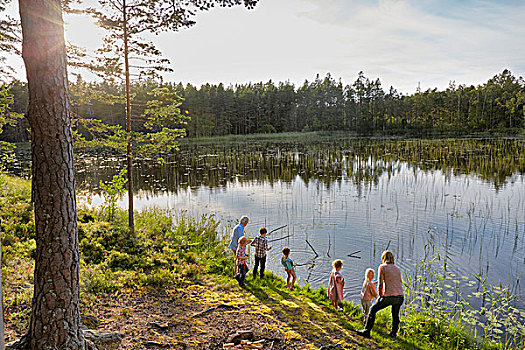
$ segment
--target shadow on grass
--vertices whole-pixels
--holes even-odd
[[[351,303],[343,302],[344,312],[340,313],[334,310],[323,295],[319,291],[304,287],[298,287],[292,292],[287,290],[284,281],[269,273],[264,279],[256,278],[247,278],[245,290],[253,295],[263,304],[271,309],[281,321],[285,322],[290,328],[301,334],[301,336],[312,341],[318,345],[326,345],[327,341],[335,344],[342,341],[348,344],[357,345],[361,348],[406,349],[421,350],[421,348],[400,337],[395,339],[387,338],[381,326],[376,327],[376,331],[372,340],[366,340],[358,336],[355,331],[362,328],[362,322],[360,310]]]

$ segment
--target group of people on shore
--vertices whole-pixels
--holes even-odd
[[[404,302],[403,289],[400,269],[395,265],[393,253],[385,249],[381,257],[381,264],[378,268],[378,278],[374,282],[375,272],[372,268],[366,269],[365,276],[360,296],[364,320],[364,329],[358,330],[357,334],[366,338],[371,338],[370,333],[374,325],[376,313],[391,305],[392,319],[392,329],[388,336],[396,337],[399,327],[399,314],[401,306]],[[259,235],[252,240],[247,238],[244,233],[244,229],[250,220],[247,216],[243,216],[233,230],[229,246],[235,257],[235,264],[234,277],[242,288],[244,287],[246,275],[248,273],[246,248],[249,243],[255,248],[255,260],[252,277],[256,278],[259,273],[260,278],[264,278],[267,252],[272,249],[267,238],[267,229],[263,227],[259,229]],[[336,310],[341,311],[339,303],[343,301],[343,289],[345,282],[340,270],[343,266],[343,261],[338,259],[332,263],[333,269],[330,273],[327,292],[333,306]],[[290,256],[290,251],[289,247],[283,247],[281,261],[287,275],[287,288],[292,291],[296,280],[295,265]]]

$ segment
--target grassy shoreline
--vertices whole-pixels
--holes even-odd
[[[397,132],[376,132],[367,134],[344,131],[321,131],[299,132],[265,133],[261,133],[241,135],[231,135],[191,138],[184,138],[180,140],[181,144],[192,143],[209,143],[232,142],[261,141],[292,141],[296,139],[306,140],[332,137],[349,138],[404,138],[408,139],[417,138],[428,139],[451,138],[467,139],[474,138],[512,138],[521,139],[525,138],[525,130],[518,129],[506,130],[497,130],[477,132],[472,132],[468,130],[437,130],[433,129],[423,130],[412,130],[408,129]]]
[[[79,210],[79,235],[81,254],[81,287],[82,313],[102,317],[104,327],[130,333],[133,337],[157,339],[160,335],[134,330],[133,324],[142,322],[153,314],[164,323],[174,319],[185,323],[185,327],[165,335],[190,348],[208,348],[203,345],[213,332],[215,341],[220,341],[230,326],[221,328],[221,324],[232,320],[255,328],[253,320],[264,324],[267,329],[264,334],[275,334],[281,345],[304,349],[314,349],[327,344],[341,344],[343,349],[367,347],[385,349],[500,349],[504,347],[488,340],[475,340],[467,326],[445,314],[432,314],[416,308],[403,307],[400,337],[396,339],[385,337],[389,329],[390,318],[389,309],[379,314],[372,341],[358,338],[354,331],[362,326],[360,307],[347,302],[343,302],[343,312],[337,312],[331,308],[324,288],[314,289],[307,285],[291,292],[286,289],[282,278],[268,271],[265,280],[247,278],[247,289],[240,289],[232,278],[232,257],[224,248],[226,243],[217,238],[217,222],[212,215],[198,218],[178,217],[175,223],[167,212],[153,210],[136,213],[136,237],[130,237],[127,232],[127,220],[125,211],[117,211],[114,221],[109,221],[107,210],[93,210]],[[33,258],[35,249],[33,215],[30,200],[30,181],[0,174],[0,216],[2,220],[2,273],[8,342],[20,336],[27,327],[32,291]],[[194,312],[220,302],[239,308],[224,315],[215,314],[196,320],[191,317]],[[141,314],[136,306],[138,299],[151,301],[147,314]],[[187,335],[196,327],[201,330],[195,344],[187,341]],[[163,315],[160,307],[164,304],[176,309],[176,316]],[[178,303],[194,305],[188,309],[174,307]],[[523,342],[515,345],[515,349],[523,347]],[[141,346],[126,342],[127,346]],[[171,299],[165,295],[177,296]]]
[[[383,132],[379,131],[367,134],[345,131],[320,131],[298,132],[266,133],[259,133],[240,135],[229,134],[231,135],[191,138],[182,138],[178,141],[181,146],[189,144],[203,144],[238,143],[258,141],[277,142],[291,142],[298,140],[304,141],[307,140],[316,141],[325,138],[344,138],[367,139],[407,139],[405,140],[417,139],[493,139],[497,138],[514,139],[520,140],[525,139],[525,129],[494,130],[474,132],[467,130],[437,130],[433,129],[423,130],[413,130],[409,129],[396,132]],[[15,147],[16,151],[21,152],[30,152],[30,142],[16,142]]]

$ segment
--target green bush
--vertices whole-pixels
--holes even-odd
[[[100,242],[102,238],[95,239],[84,237],[80,242],[80,248],[81,254],[84,259],[87,263],[99,264],[103,261],[104,257],[105,248]]]
[[[165,269],[159,269],[149,273],[141,273],[138,278],[138,284],[145,286],[149,286],[161,288],[173,284],[177,278],[179,272],[172,271]]]
[[[116,269],[119,268],[125,270],[132,270],[134,266],[135,261],[131,256],[126,253],[123,253],[115,250],[111,250],[108,256],[107,261],[107,265],[112,268]]]
[[[78,214],[77,214],[79,222],[84,223],[94,222],[95,221],[95,217],[90,213],[83,210],[79,210]]]
[[[475,340],[470,337],[469,332],[465,330],[463,326],[447,318],[442,318],[435,315],[430,315],[424,312],[412,312],[403,314],[401,328],[404,334],[412,338],[424,340],[438,346],[437,348],[448,349],[477,349],[478,346]]]
[[[128,276],[123,272],[114,272],[100,265],[84,268],[81,274],[81,287],[84,292],[92,293],[94,295],[102,295],[115,292],[122,289],[132,276]]]
[[[231,257],[221,256],[211,260],[208,264],[208,272],[215,274],[219,274],[223,275],[230,276],[233,274],[233,262]]]

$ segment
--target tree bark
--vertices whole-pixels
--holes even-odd
[[[35,261],[34,290],[29,328],[25,341],[29,349],[79,349],[85,347],[80,328],[79,295],[79,255],[71,125],[63,22],[60,0],[19,0],[23,39],[23,58],[25,63],[28,83],[29,101],[27,115],[31,128],[32,177],[34,200],[36,241],[37,245]]]
[[[122,6],[123,18],[123,31],[124,49],[125,71],[126,97],[126,130],[129,134],[130,139],[128,140],[126,157],[127,159],[128,192],[128,224],[130,232],[134,235],[134,205],[133,201],[134,197],[133,188],[133,162],[131,133],[132,129],[131,118],[132,118],[131,111],[130,82],[129,60],[128,37],[128,32],[127,9],[126,0],[123,0]]]

